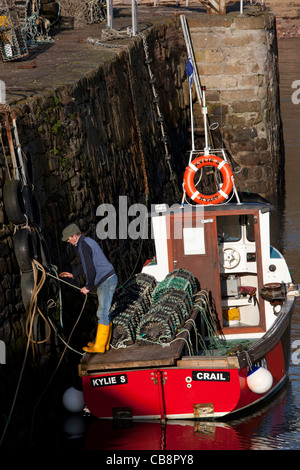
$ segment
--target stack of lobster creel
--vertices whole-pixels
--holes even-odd
[[[167,275],[165,279],[159,283],[152,276],[142,273],[133,276],[116,294],[110,312],[113,326],[111,343],[113,347],[124,347],[137,343],[143,345],[148,344],[169,342],[173,339],[192,313],[193,297],[196,291],[196,284],[194,276],[189,272],[182,269],[176,269]]]
[[[115,347],[126,346],[133,344],[136,339],[136,331],[142,317],[150,310],[152,294],[157,284],[157,283],[154,277],[143,273],[139,273],[130,278],[122,288],[117,291],[111,309],[110,313],[112,320],[113,328],[111,344]]]
[[[34,194],[32,184],[24,184],[21,179],[8,179],[5,183],[3,193],[4,206],[8,219],[15,225],[15,229],[13,238],[15,255],[21,272],[21,284],[22,298],[25,309],[28,311],[32,294],[34,287],[34,276],[32,260],[34,259],[41,263],[46,269],[49,262],[49,257],[46,245],[41,233],[40,226],[40,213],[38,204]]]
[[[154,289],[152,296],[152,302],[150,310],[142,319],[138,327],[137,334],[137,341],[141,344],[166,343],[171,341],[176,335],[189,317],[191,316],[193,304],[193,297],[197,289],[195,278],[190,272],[182,269],[176,269],[167,275],[165,279]]]

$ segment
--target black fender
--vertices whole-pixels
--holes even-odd
[[[20,180],[12,179],[5,182],[3,190],[3,195],[4,207],[8,218],[13,224],[18,225],[25,225],[28,221],[31,222],[33,218],[31,203],[31,197],[29,188],[26,186],[23,187]]]
[[[48,269],[50,264],[51,264],[51,258],[49,252],[48,247],[44,238],[42,234],[41,233],[37,233],[38,238],[38,242],[37,247],[38,248],[37,259],[43,266],[44,268]]]
[[[14,249],[17,260],[19,267],[22,272],[27,272],[32,270],[32,259],[37,259],[38,253],[37,248],[37,244],[38,240],[35,232],[33,232],[28,228],[20,228],[15,232],[13,239],[14,245]]]

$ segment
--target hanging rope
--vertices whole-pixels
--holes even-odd
[[[30,311],[27,329],[27,340],[24,357],[18,381],[11,407],[0,442],[0,447],[1,447],[7,431],[8,426],[11,420],[23,376],[31,342],[35,342],[32,337],[33,323],[35,318],[36,312],[41,313],[39,308],[37,306],[38,295],[44,284],[46,277],[46,272],[42,265],[34,259],[33,262],[33,269],[35,273],[35,284],[30,303]],[[85,295],[83,305],[76,321],[68,337],[67,341],[64,341],[65,347],[60,358],[58,363],[41,395],[35,406],[32,416],[32,422],[33,422],[36,410],[42,398],[46,392],[52,381],[62,361],[67,349],[70,348],[69,344],[75,329],[84,311],[87,300],[87,295]],[[41,278],[38,282],[37,270],[41,270],[42,274]],[[45,321],[45,317],[43,314],[42,317]],[[70,284],[73,287],[77,287]],[[50,275],[55,278],[57,277]]]
[[[45,343],[49,340],[51,333],[51,328],[46,318],[42,312],[38,305],[38,295],[42,288],[45,282],[46,278],[46,274],[44,269],[42,269],[42,274],[40,280],[38,280],[38,271],[37,266],[42,267],[42,265],[37,261],[33,259],[32,265],[33,269],[34,281],[34,286],[30,302],[25,328],[26,334],[29,340],[33,345]],[[39,341],[34,338],[33,330],[32,326],[35,320],[37,314],[39,314],[45,323],[46,329],[48,333],[44,339]],[[34,355],[34,348],[33,353]]]

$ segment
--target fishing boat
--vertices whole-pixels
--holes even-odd
[[[85,404],[91,413],[100,418],[119,418],[172,420],[219,418],[248,409],[272,396],[286,382],[289,367],[291,318],[299,291],[293,282],[286,262],[282,254],[270,244],[270,215],[274,205],[258,195],[241,193],[237,189],[225,149],[214,149],[210,146],[204,86],[200,90],[204,118],[205,144],[203,150],[194,150],[194,141],[183,179],[183,196],[181,201],[172,205],[160,204],[153,206],[150,214],[155,250],[153,259],[146,261],[141,272],[130,279],[118,293],[111,309],[113,330],[110,349],[104,354],[84,354],[79,366]],[[191,65],[195,69],[192,49],[188,48]],[[211,179],[216,188],[210,191]]]
[[[123,304],[125,315],[117,314],[113,321],[115,331],[132,327],[126,323],[126,314],[131,323],[137,309],[141,317],[135,335],[122,336],[119,346],[113,347],[103,355],[87,353],[81,361],[80,368],[85,403],[92,414],[100,418],[112,418],[120,415],[146,419],[164,419],[221,417],[244,409],[269,397],[281,387],[287,378],[290,355],[290,325],[297,293],[284,258],[269,242],[269,221],[271,206],[268,202],[252,201],[204,207],[178,206],[151,215],[156,247],[156,259],[148,263],[123,292]],[[126,307],[126,290],[129,298],[133,288],[136,293],[136,300]],[[148,296],[148,311],[141,315],[141,305]],[[182,236],[174,237],[175,230],[181,231]]]

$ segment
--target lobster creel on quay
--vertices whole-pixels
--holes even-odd
[[[156,252],[156,256],[145,264],[140,274],[136,274],[116,295],[111,311],[113,329],[110,349],[104,354],[84,354],[79,367],[85,403],[92,414],[100,418],[128,417],[139,419],[219,418],[247,408],[266,399],[279,390],[287,378],[290,352],[290,331],[291,319],[298,291],[292,280],[285,260],[279,251],[270,245],[270,203],[255,195],[239,194],[239,198],[224,205],[175,205],[171,208],[160,205],[151,216]]]

